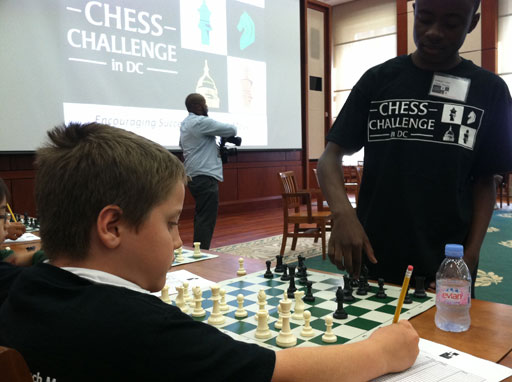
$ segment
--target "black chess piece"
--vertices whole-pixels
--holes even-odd
[[[302,261],[301,265],[300,262],[297,269],[299,269],[298,270],[296,274],[297,279],[298,278],[302,278],[304,277],[306,272],[305,271],[306,267],[303,261]]]
[[[411,295],[409,293],[409,286],[408,286],[405,298],[404,299],[404,304],[411,304],[413,302],[412,299]]]
[[[275,273],[281,273],[284,271],[283,266],[283,256],[281,255],[277,255],[276,258],[276,266],[274,270]]]
[[[378,284],[379,288],[377,294],[376,292],[376,297],[380,299],[384,299],[387,298],[387,294],[385,293],[384,284],[384,280],[383,278],[379,278],[378,280]]]
[[[312,293],[312,286],[313,282],[311,281],[307,281],[306,292],[305,296],[303,297],[303,301],[308,302],[310,303],[315,301],[315,298]]]
[[[348,315],[344,309],[343,307],[344,297],[344,293],[341,287],[338,287],[337,291],[336,292],[336,296],[337,308],[333,315],[334,318],[339,319],[345,319],[349,316]]]
[[[307,268],[304,264],[303,266],[303,275],[304,276],[300,277],[299,281],[298,281],[300,285],[306,285],[308,280],[307,275]]]
[[[427,296],[425,290],[425,277],[423,276],[416,276],[415,279],[415,290],[413,294],[414,297],[419,298],[426,298]]]
[[[24,215],[23,223],[26,225],[28,224],[28,212],[25,212]]]
[[[366,295],[368,294],[368,290],[366,289],[366,285],[363,274],[362,273],[359,277],[358,288],[356,292],[357,295]]]
[[[295,266],[290,266],[292,265],[288,266],[289,272],[290,282],[289,286],[287,290],[287,294],[289,298],[294,298],[294,292],[298,290],[297,289],[295,285]]]
[[[270,279],[274,277],[274,276],[270,268],[271,268],[271,261],[269,260],[267,260],[266,263],[267,270],[266,271],[264,274],[264,278]]]
[[[291,280],[288,274],[288,265],[286,264],[284,264],[282,265],[283,269],[283,274],[280,279],[280,280],[285,281]]]
[[[350,278],[346,275],[343,276],[344,280],[344,287],[343,291],[344,295],[344,301],[349,302],[351,302],[355,300],[354,296],[352,294],[353,290],[350,284]]]
[[[364,286],[364,287],[368,293],[370,290],[370,286],[368,282],[368,279],[369,271],[366,265],[364,263],[361,268],[361,274]],[[360,278],[360,283],[361,281],[361,276]]]
[[[359,287],[359,281],[354,277],[350,277],[350,285],[352,290],[355,289]]]

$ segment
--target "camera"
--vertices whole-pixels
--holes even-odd
[[[226,137],[221,137],[219,147],[219,153],[223,164],[227,163],[228,161],[228,157],[237,154],[237,148],[235,147],[226,147],[226,143],[230,143],[236,146],[240,146],[242,141],[242,138],[237,136]]]

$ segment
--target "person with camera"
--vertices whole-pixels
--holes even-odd
[[[194,218],[194,242],[201,242],[200,248],[209,249],[216,222],[219,202],[218,189],[218,182],[223,180],[223,169],[219,151],[216,141],[216,136],[227,138],[234,137],[238,129],[233,125],[218,122],[208,117],[208,107],[205,99],[201,94],[193,93],[186,97],[185,104],[189,114],[181,124],[180,131],[180,146],[183,151],[185,170],[189,179],[188,187],[196,202]]]

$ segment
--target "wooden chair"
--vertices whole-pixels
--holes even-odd
[[[360,167],[356,166],[342,165],[343,171],[345,186],[347,193],[352,193],[355,197],[355,202],[357,206],[358,201],[358,197],[361,180],[360,175],[362,171],[362,166],[360,171],[358,168]]]
[[[293,237],[291,249],[295,250],[298,238],[301,237],[313,237],[317,241],[320,236],[322,247],[322,258],[326,259],[326,231],[331,219],[331,215],[330,211],[326,211],[314,210],[312,206],[312,195],[311,191],[298,189],[293,171],[285,171],[278,174],[282,189],[284,224],[282,244],[280,254],[283,255],[286,247],[287,237]],[[294,224],[294,229],[292,233],[288,231],[289,224]],[[315,228],[310,226],[315,224]],[[303,225],[310,225],[305,227]]]
[[[20,353],[14,349],[0,346],[0,381],[21,382],[33,382],[32,375],[25,361]]]

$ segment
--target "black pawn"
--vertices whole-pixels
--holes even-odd
[[[344,297],[344,293],[341,287],[338,287],[336,294],[337,309],[336,310],[333,315],[334,318],[339,319],[345,319],[349,316],[348,315],[344,309],[343,306]]]
[[[421,276],[416,276],[415,279],[415,290],[413,296],[417,298],[426,298],[427,296],[425,290],[425,277]]]
[[[379,287],[376,297],[380,299],[383,299],[387,298],[387,294],[385,293],[384,284],[384,280],[383,278],[379,278],[378,281],[378,285]]]
[[[344,290],[343,288],[344,296],[344,301],[349,302],[351,302],[355,300],[355,299],[352,294],[353,290],[350,284],[350,278],[347,276],[345,275],[343,276],[344,280]]]
[[[28,213],[26,212],[25,211],[24,216],[23,222],[26,226],[28,223]]]
[[[288,265],[286,264],[284,264],[282,265],[283,269],[283,274],[280,279],[283,281],[287,281],[291,279],[290,278],[288,274]]]
[[[289,272],[290,282],[289,286],[287,290],[287,294],[289,298],[294,298],[294,292],[298,290],[297,289],[295,285],[295,266],[288,266]]]
[[[361,274],[359,278],[358,287],[356,294],[361,296],[366,295],[368,294],[368,290],[366,289],[366,285],[363,274]]]
[[[283,266],[283,256],[281,255],[277,255],[276,258],[276,266],[274,270],[274,272],[278,273],[282,273],[284,271]]]
[[[411,295],[409,293],[409,286],[408,286],[406,295],[404,299],[404,304],[411,304],[413,302],[412,299]]]
[[[306,293],[304,297],[303,296],[303,301],[308,302],[314,302],[315,300],[315,298],[312,293],[312,286],[313,282],[312,281],[308,281],[306,285]]]
[[[298,281],[300,285],[306,285],[308,281],[307,276],[307,268],[304,264],[303,267],[303,275]]]
[[[267,260],[266,263],[267,270],[266,271],[264,274],[264,278],[266,278],[270,279],[274,276],[270,268],[271,266],[271,261],[269,260]]]

